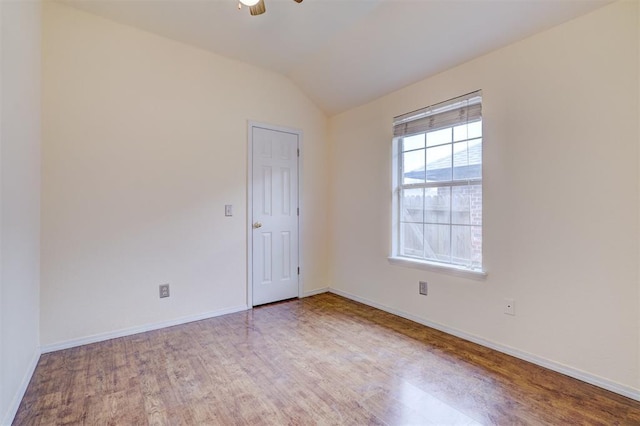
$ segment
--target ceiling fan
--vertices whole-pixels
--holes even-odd
[[[264,0],[239,0],[238,9],[242,9],[242,5],[249,7],[250,13],[252,15],[259,15],[265,13],[266,9],[265,5]],[[300,3],[304,0],[293,0],[298,3]]]

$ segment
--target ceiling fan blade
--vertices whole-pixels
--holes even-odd
[[[300,3],[304,0],[293,0],[296,1],[298,3]]]
[[[260,0],[258,3],[253,6],[249,6],[250,14],[253,15],[259,15],[265,13],[266,9],[265,5],[264,0]]]

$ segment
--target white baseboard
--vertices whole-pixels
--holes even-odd
[[[316,295],[328,292],[330,291],[329,287],[323,287],[325,288],[316,289],[305,292],[302,297],[307,297]]]
[[[437,323],[425,319],[375,302],[334,288],[330,288],[329,292],[333,293],[398,316],[480,345],[515,357],[599,387],[635,400],[640,401],[640,390],[626,386],[563,364],[559,363],[501,344]]]
[[[27,370],[24,375],[19,387],[13,397],[10,405],[8,409],[0,423],[0,425],[9,426],[11,425],[19,408],[21,402],[25,394],[30,381],[34,373],[41,355],[41,351],[40,347],[36,347],[28,366]]]
[[[244,311],[250,309],[246,304],[234,307],[178,318],[171,320],[113,331],[89,336],[85,337],[42,346],[42,353],[47,353],[70,348],[117,338],[160,329],[173,326],[215,317],[228,314]]]

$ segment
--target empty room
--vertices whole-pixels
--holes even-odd
[[[640,2],[629,0],[0,0],[0,425],[218,425],[247,424],[424,425],[601,424],[640,425]]]

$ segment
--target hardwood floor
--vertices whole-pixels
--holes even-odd
[[[243,312],[43,355],[15,418],[15,425],[54,425],[61,424],[114,425],[315,424],[464,425],[565,424],[640,425],[640,403],[534,365],[331,294],[322,295],[270,305]]]

